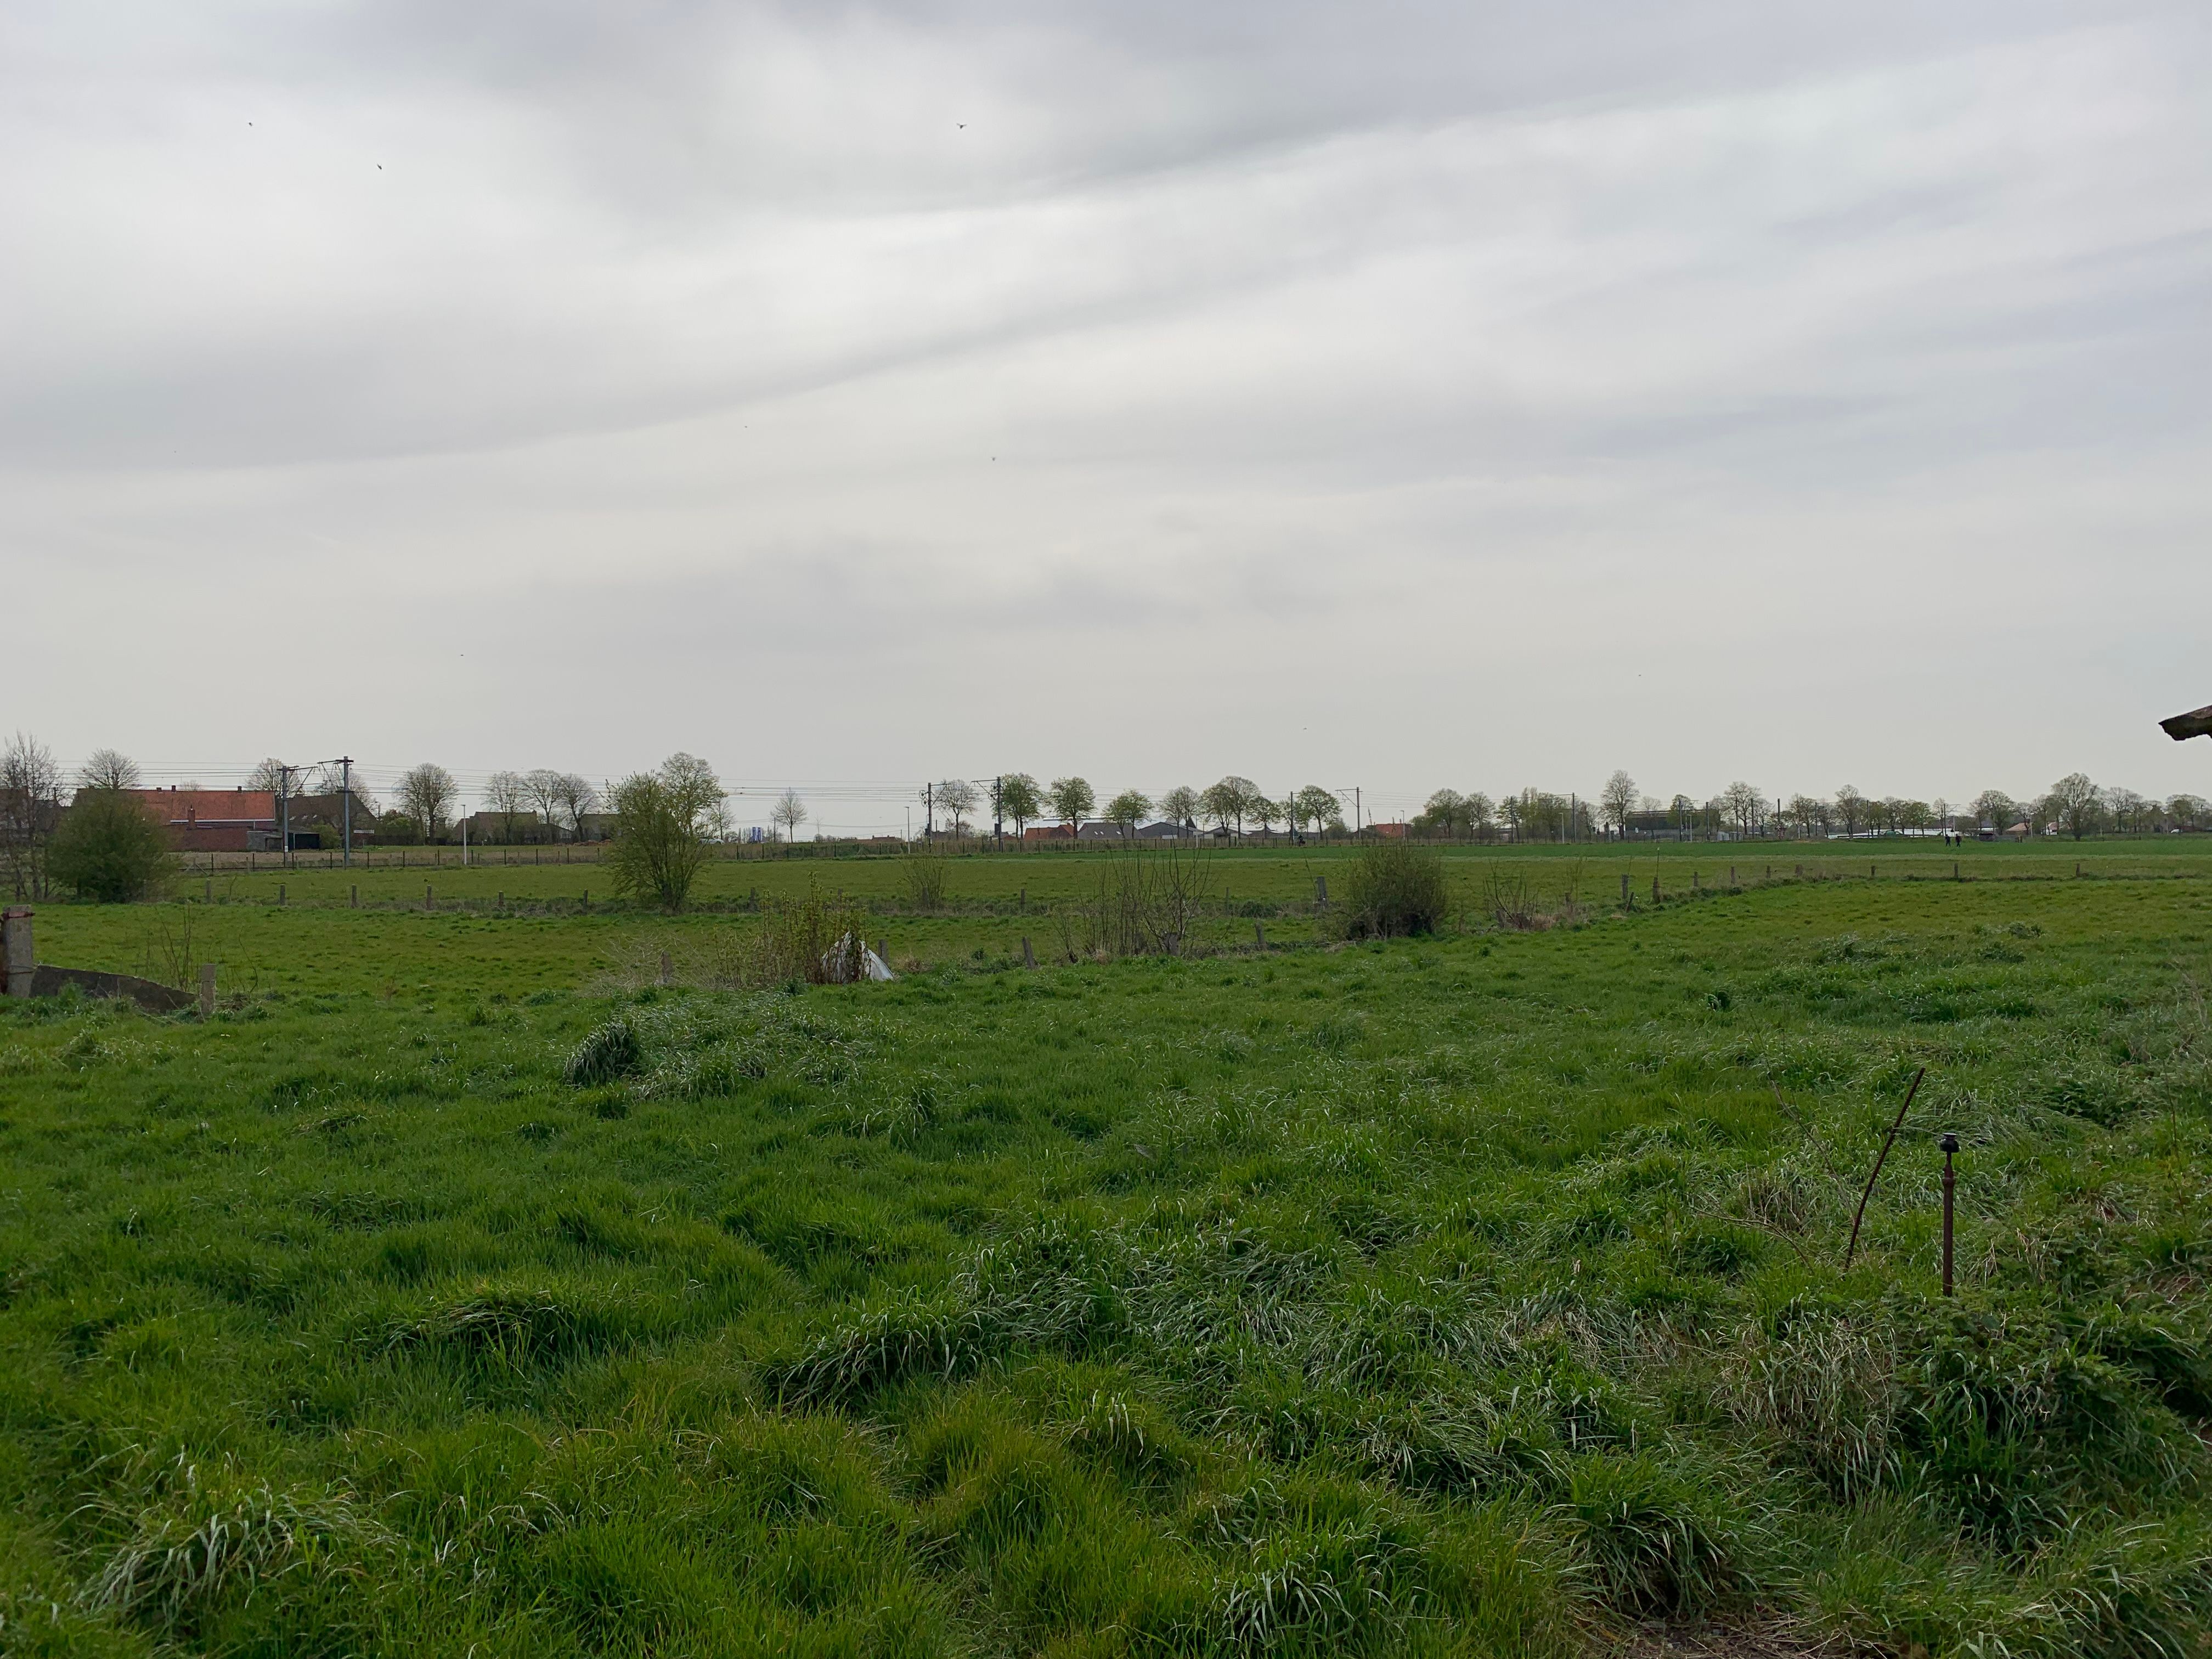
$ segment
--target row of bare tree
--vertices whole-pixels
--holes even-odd
[[[2212,827],[2212,805],[2186,793],[2160,801],[2126,788],[2100,787],[2082,773],[2069,774],[2040,795],[2020,800],[2000,790],[1985,790],[1962,805],[1893,796],[1874,797],[1847,783],[1828,797],[1772,798],[1741,780],[1703,803],[1680,793],[1665,801],[1644,793],[1626,770],[1616,770],[1593,801],[1528,788],[1495,801],[1482,793],[1438,790],[1411,826],[1419,833],[1468,838],[1562,839],[1718,836],[1809,838],[1949,830],[2039,833],[2051,828],[2076,838],[2107,831],[2128,834]]]
[[[1139,789],[1123,789],[1100,805],[1097,790],[1081,776],[1065,776],[1042,785],[1032,775],[1014,772],[987,781],[949,779],[932,783],[921,793],[929,830],[963,836],[978,823],[1008,824],[1018,837],[1032,824],[1050,823],[1073,830],[1085,821],[1108,821],[1129,832],[1152,818],[1194,830],[1203,826],[1237,835],[1285,825],[1294,830],[1344,829],[1344,803],[1336,792],[1312,784],[1278,798],[1269,796],[1250,779],[1231,775],[1207,787],[1176,786],[1155,798]]]

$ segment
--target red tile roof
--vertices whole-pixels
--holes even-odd
[[[275,826],[277,817],[276,798],[272,791],[228,790],[149,789],[130,792],[142,800],[167,823],[174,825],[194,823],[251,823]]]

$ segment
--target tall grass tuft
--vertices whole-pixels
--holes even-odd
[[[256,1588],[288,1575],[329,1573],[364,1547],[384,1541],[382,1528],[356,1510],[343,1491],[303,1496],[272,1488],[264,1482],[232,1484],[226,1470],[205,1474],[180,1457],[167,1480],[167,1494],[129,1520],[130,1535],[83,1592],[91,1608],[148,1621],[173,1635],[220,1601],[250,1595]]]
[[[636,1072],[643,1063],[643,1046],[635,1028],[626,1020],[618,1017],[604,1023],[587,1035],[570,1055],[563,1070],[566,1081],[575,1086],[591,1086],[610,1083]]]

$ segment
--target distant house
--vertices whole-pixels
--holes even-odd
[[[166,828],[173,850],[184,852],[276,851],[281,838],[276,794],[270,791],[185,789],[172,787],[125,792],[144,804]]]
[[[1156,840],[1181,839],[1195,834],[1194,826],[1167,821],[1161,821],[1143,826],[1136,830],[1136,837],[1140,840]]]
[[[1130,831],[1122,823],[1109,820],[1083,822],[1079,827],[1078,838],[1083,840],[1098,840],[1118,841],[1130,838]]]
[[[1029,842],[1073,838],[1073,831],[1065,824],[1030,825],[1023,831],[1023,841]]]
[[[370,800],[358,792],[353,792],[349,818],[347,792],[335,791],[325,794],[292,796],[288,802],[280,799],[276,802],[279,819],[289,823],[295,848],[343,845],[345,830],[349,826],[356,845],[362,845],[373,836],[377,815]]]
[[[1370,833],[1385,839],[1403,839],[1408,835],[1408,826],[1404,822],[1395,823],[1371,823],[1367,827]]]

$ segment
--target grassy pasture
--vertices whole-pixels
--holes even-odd
[[[41,958],[75,966],[165,975],[191,924],[191,956],[221,963],[225,988],[376,989],[432,982],[451,992],[578,988],[611,966],[698,946],[744,921],[750,901],[841,894],[873,913],[870,940],[887,940],[894,961],[1002,963],[1019,960],[1023,937],[1047,960],[1061,942],[1054,915],[1095,889],[1111,855],[1096,853],[957,856],[948,860],[947,902],[939,912],[919,913],[909,904],[903,862],[896,858],[733,860],[705,866],[690,914],[673,920],[611,904],[610,874],[594,862],[531,863],[532,848],[477,848],[474,865],[189,873],[177,884],[178,905],[47,907],[38,921]],[[2073,881],[2212,877],[2212,848],[2185,836],[2153,841],[1972,846],[1954,854],[1907,842],[1808,844],[1449,849],[1455,926],[1481,926],[1492,883],[1523,881],[1547,904],[1571,890],[1600,912],[1617,908],[1624,874],[1637,905],[1648,906],[1655,877],[1664,899],[1735,881],[1751,888],[1806,879],[1889,890],[1957,878],[1965,883]],[[1341,896],[1351,851],[1318,848],[1212,854],[1208,875],[1219,904],[1200,925],[1197,942],[1222,949],[1255,945],[1256,921],[1271,945],[1316,943],[1317,878]]]
[[[748,917],[581,912],[590,866],[443,869],[426,914],[416,871],[343,874],[239,877],[222,903],[40,909],[43,958],[128,969],[186,915],[241,1000],[205,1024],[59,1000],[0,1017],[0,1651],[386,1653],[1602,1653],[1628,1632],[1705,1620],[1790,1652],[2186,1655],[2212,1649],[2212,1339],[2200,1279],[2212,1250],[2208,865],[2182,847],[1967,848],[1960,860],[1872,848],[1877,876],[1763,884],[1765,848],[1735,852],[1744,889],[1650,902],[1725,876],[1730,848],[1455,856],[1471,922],[1493,869],[1605,900],[1584,927],[1323,949],[1300,906],[1336,855],[1228,854],[1214,957],[1012,969],[1020,935],[1087,878],[1081,859],[959,860],[946,915],[906,915],[888,860],[715,866],[711,899],[823,885],[879,901],[894,953],[933,964],[891,985],[760,994],[604,989],[611,965]],[[1960,1133],[1960,1298],[1936,1297],[1937,1127]],[[1880,1135],[1918,1066],[1929,1074],[1845,1277],[1840,1249]],[[1624,865],[1640,904],[1613,908]]]

